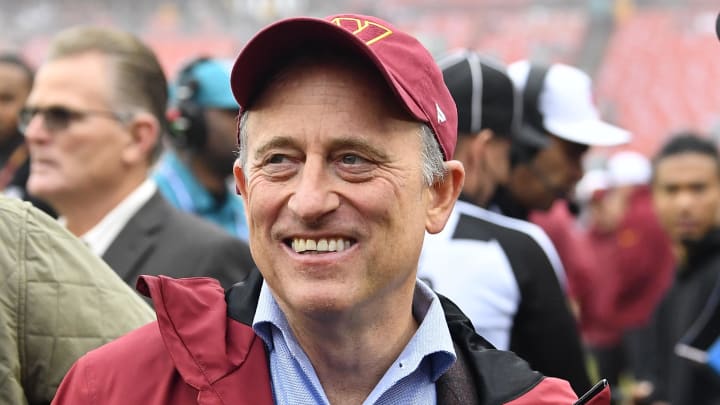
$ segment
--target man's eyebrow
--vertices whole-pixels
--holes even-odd
[[[389,160],[388,154],[364,140],[348,136],[332,140],[330,144],[330,149],[335,150],[346,149],[361,152],[381,161],[385,161]],[[298,143],[294,138],[283,136],[273,137],[273,138],[258,148],[254,153],[254,159],[261,159],[269,150],[285,148],[300,148]]]
[[[289,137],[283,136],[274,137],[264,144],[262,145],[255,151],[254,156],[255,160],[260,159],[270,150],[278,148],[297,148],[298,144],[295,140]]]
[[[365,140],[352,137],[343,137],[332,141],[330,145],[332,150],[347,149],[361,152],[381,161],[386,161],[390,159],[385,152],[369,143]]]

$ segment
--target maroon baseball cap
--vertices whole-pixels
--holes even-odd
[[[414,118],[429,125],[434,131],[446,160],[451,159],[455,149],[457,134],[457,115],[455,103],[444,83],[442,74],[429,52],[417,39],[376,17],[350,14],[328,16],[324,19],[304,17],[285,19],[272,24],[257,33],[244,47],[237,58],[231,73],[231,88],[241,112],[249,107],[253,99],[262,89],[270,73],[289,56],[309,46],[326,45],[354,51],[358,56],[367,58],[380,72],[400,102]]]

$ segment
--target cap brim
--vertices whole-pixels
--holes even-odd
[[[245,46],[235,61],[231,76],[231,85],[234,97],[242,110],[248,108],[257,94],[264,86],[269,75],[276,70],[278,65],[292,55],[297,55],[304,47],[314,44],[329,46],[336,45],[340,48],[355,52],[367,58],[379,71],[406,110],[416,119],[425,121],[425,116],[422,110],[372,51],[360,38],[349,31],[329,21],[315,18],[300,17],[284,20],[269,26],[254,36]]]
[[[566,140],[577,143],[592,146],[615,146],[628,143],[631,139],[631,133],[623,129],[599,120],[587,120],[568,123],[561,123],[546,119],[544,124],[548,131],[554,135]]]

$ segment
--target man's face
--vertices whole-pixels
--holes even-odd
[[[658,215],[663,226],[674,241],[699,240],[714,226],[720,206],[720,180],[718,174],[717,164],[711,157],[698,153],[688,152],[662,158],[656,165],[653,183],[653,191],[654,201]]]
[[[380,78],[367,71],[336,64],[293,66],[267,88],[254,106],[248,117],[248,160],[244,173],[236,166],[235,175],[247,209],[251,250],[257,264],[284,312],[321,315],[346,314],[351,310],[390,311],[400,295],[412,296],[419,255],[433,199],[431,189],[424,184],[421,171],[419,124],[410,120]]]
[[[26,72],[18,66],[12,64],[0,62],[0,145],[12,137],[17,134],[18,115],[25,102],[30,90],[30,82]]]
[[[590,228],[603,233],[607,233],[616,230],[622,219],[627,209],[629,194],[625,189],[611,189],[603,191],[601,197],[592,198],[589,203],[589,224]]]
[[[54,205],[66,198],[74,199],[83,195],[87,198],[99,192],[112,189],[125,173],[123,162],[125,148],[131,141],[127,128],[112,116],[112,107],[110,94],[112,86],[110,68],[104,56],[93,52],[54,60],[41,67],[36,76],[36,80],[27,102],[27,108],[44,110],[50,107],[60,107],[79,113],[67,122],[67,128],[46,129],[47,115],[39,113],[31,120],[25,133],[31,156],[31,172],[28,182],[29,191]],[[88,111],[103,111],[101,114],[82,114]]]
[[[207,135],[206,142],[203,153],[204,158],[216,175],[222,178],[229,177],[232,173],[232,168],[235,158],[237,124],[236,118],[238,113],[238,109],[225,109],[209,108],[204,111]]]
[[[550,143],[535,156],[531,162],[518,165],[513,170],[509,184],[510,190],[522,203],[527,209],[548,210],[556,199],[568,196],[576,184],[582,177],[583,173],[581,160],[588,146],[567,141],[555,136],[550,136]]]

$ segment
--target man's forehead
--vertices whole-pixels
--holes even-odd
[[[701,153],[691,152],[686,152],[682,153],[666,156],[656,162],[654,169],[654,179],[656,183],[679,182],[703,181],[707,179],[720,178],[718,163],[711,157]]]
[[[27,72],[17,65],[6,62],[0,62],[0,75],[4,78],[3,82],[11,82],[15,87],[28,86],[30,82],[30,78]]]

